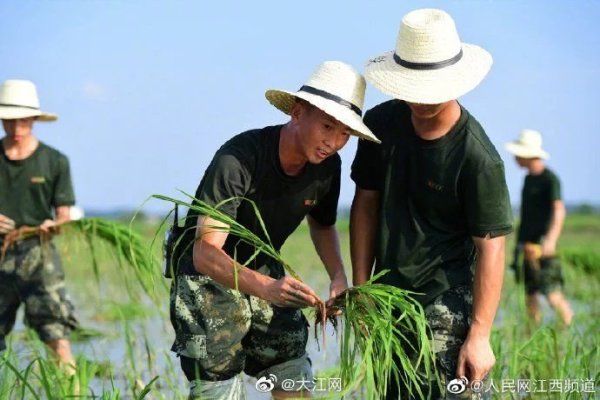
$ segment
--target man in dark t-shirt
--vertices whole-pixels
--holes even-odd
[[[451,17],[441,10],[415,10],[403,18],[395,51],[368,61],[365,73],[367,81],[396,99],[378,105],[365,114],[365,123],[381,141],[381,146],[360,140],[352,168],[352,178],[357,185],[351,213],[351,243],[354,285],[363,284],[374,271],[390,270],[381,278],[381,282],[419,293],[417,298],[423,306],[433,335],[433,346],[442,386],[433,382],[422,389],[431,398],[478,398],[483,393],[471,393],[469,383],[484,380],[495,361],[490,344],[490,334],[502,287],[505,237],[512,229],[510,204],[502,160],[480,124],[456,99],[477,85],[485,76],[491,65],[491,56],[479,47],[461,43]],[[389,399],[411,398],[404,386],[392,378],[386,394]]]
[[[257,389],[270,392],[276,398],[298,395],[313,384],[310,360],[306,353],[308,324],[300,309],[320,301],[312,289],[302,282],[286,275],[282,265],[262,254],[254,255],[256,250],[233,235],[210,228],[221,224],[206,216],[190,212],[186,219],[187,232],[180,243],[194,243],[180,256],[171,293],[171,318],[176,335],[172,350],[180,356],[182,368],[191,385],[190,398],[242,398],[243,387],[239,375],[241,371],[258,378]],[[348,288],[335,226],[340,185],[341,160],[337,153],[346,143],[351,135],[378,141],[361,120],[365,80],[348,65],[338,62],[326,62],[319,67],[305,85],[296,93],[270,89],[265,95],[271,103],[291,117],[288,123],[245,132],[233,137],[219,149],[205,172],[195,195],[198,200],[219,206],[239,223],[271,243],[278,250],[303,219],[307,219],[313,242],[331,280],[330,298]],[[252,204],[241,197],[253,201],[262,217],[259,221]]]
[[[520,223],[513,265],[518,282],[523,278],[527,296],[527,308],[529,315],[538,323],[542,320],[538,296],[541,292],[567,325],[571,323],[573,312],[562,291],[563,281],[561,264],[556,254],[556,245],[561,232],[566,212],[561,196],[561,188],[559,178],[544,164],[550,155],[542,149],[542,135],[537,131],[526,129],[521,132],[519,139],[506,144],[507,150],[514,155],[518,165],[528,171],[522,192]],[[521,250],[524,254],[522,268],[519,262]]]
[[[52,243],[46,243],[36,236],[18,240],[9,246],[10,241],[5,236],[18,233],[21,227],[39,227],[42,232],[50,233],[55,225],[70,220],[70,209],[75,201],[67,156],[41,142],[31,133],[35,121],[55,121],[57,116],[39,110],[39,103],[35,86],[30,81],[8,80],[0,86],[0,117],[6,134],[1,142],[0,167],[0,246],[3,250],[0,256],[0,351],[5,349],[5,338],[14,325],[18,308],[24,303],[25,309],[25,321],[56,354],[68,373],[74,373],[74,362],[68,339],[69,332],[76,327],[72,305],[65,291],[64,275],[57,252]]]

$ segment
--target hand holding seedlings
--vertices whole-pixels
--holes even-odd
[[[286,276],[278,280],[275,280],[267,286],[267,289],[264,295],[264,298],[279,307],[291,307],[302,308],[315,306],[323,302],[310,287],[303,283],[289,276]]]
[[[58,225],[56,221],[49,219],[47,219],[43,221],[43,223],[39,226],[39,230],[43,233],[47,234],[52,233],[57,230],[58,230]]]
[[[0,215],[0,234],[6,234],[15,229],[15,222],[11,219],[1,214]]]
[[[333,305],[337,297],[343,293],[348,287],[347,277],[344,273],[340,273],[331,280],[329,292],[329,298],[326,303],[328,309]],[[336,316],[341,314],[341,310],[337,310],[335,313]]]

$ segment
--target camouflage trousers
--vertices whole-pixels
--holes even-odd
[[[428,394],[428,398],[433,400],[444,399],[452,400],[457,399],[491,399],[491,392],[483,393],[475,393],[464,384],[462,388],[460,383],[455,383],[459,352],[466,338],[471,322],[473,299],[471,286],[460,286],[448,290],[436,298],[424,308],[427,320],[432,333],[432,345],[436,360],[436,367],[440,382],[432,381],[425,387],[421,388],[424,394]],[[392,380],[388,387],[387,399],[408,399],[412,398],[402,386]],[[489,388],[489,382],[485,380],[481,383],[483,388]]]
[[[523,260],[523,267],[524,279],[526,294],[533,295],[537,293],[541,293],[547,295],[555,291],[559,291],[563,289],[564,283],[562,272],[562,266],[559,258],[555,256],[550,257],[542,257],[536,260]]]
[[[258,378],[275,376],[273,389],[278,389],[283,380],[312,381],[311,362],[306,353],[306,345],[308,337],[308,323],[300,309],[277,307],[263,300],[223,286],[205,275],[177,275],[171,287],[171,320],[176,336],[172,350],[180,356],[182,369],[197,393],[201,382],[208,386],[210,382],[217,383],[232,380],[242,372]],[[276,279],[283,277],[284,273],[282,266],[272,265],[258,270]]]
[[[53,340],[65,338],[78,325],[73,313],[73,307],[65,291],[64,274],[58,254],[53,244],[49,243],[40,244],[39,239],[31,238],[17,243],[7,251],[0,263],[0,352],[6,348],[5,338],[14,327],[17,311],[22,303],[25,307],[25,324],[36,331],[42,341],[47,342]]]

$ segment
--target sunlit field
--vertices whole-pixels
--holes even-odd
[[[88,245],[85,241],[62,237],[56,241],[63,256],[68,288],[75,304],[81,327],[72,337],[78,361],[76,379],[67,377],[59,370],[35,336],[20,321],[9,338],[9,347],[0,360],[0,399],[53,399],[76,398],[121,399],[187,399],[187,385],[179,367],[179,360],[169,351],[174,336],[168,318],[169,289],[170,281],[161,277],[158,264],[156,276],[146,278],[154,284],[150,297],[145,293],[131,269],[119,267],[118,259],[100,243],[94,243],[98,271],[96,275]],[[495,398],[584,399],[596,398],[599,366],[600,328],[600,266],[592,263],[600,259],[600,215],[569,215],[560,244],[560,252],[579,254],[582,261],[574,265],[564,263],[565,291],[576,312],[573,325],[568,328],[562,326],[547,304],[543,303],[544,319],[540,327],[529,324],[525,314],[523,290],[515,284],[511,271],[507,269],[501,306],[497,316],[492,340],[497,362],[491,376]],[[307,226],[303,225],[290,237],[283,250],[283,258],[325,299],[328,287],[327,275],[311,244]],[[336,379],[339,352],[334,331],[327,331],[327,347],[318,346],[311,332],[309,351],[316,374],[329,382]],[[150,244],[159,222],[139,220],[132,226],[147,238],[148,250],[160,255],[159,243],[151,250]],[[348,220],[341,220],[338,225],[349,278],[350,274]],[[270,395],[256,391],[254,379],[246,377],[249,399],[266,399]],[[313,396],[336,398],[336,391],[325,384]],[[512,256],[512,236],[507,247],[507,264]],[[517,393],[519,381],[529,383],[529,387],[521,387],[521,394]]]

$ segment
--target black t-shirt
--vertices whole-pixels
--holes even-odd
[[[518,236],[518,242],[529,242],[540,243],[543,237],[548,231],[551,221],[553,213],[553,201],[561,199],[561,186],[558,177],[546,167],[540,175],[527,175],[522,191],[521,214],[521,219]]]
[[[25,225],[30,226],[37,226],[47,219],[53,219],[53,208],[61,206],[74,205],[75,199],[67,156],[41,142],[31,156],[22,160],[10,160],[6,155],[2,145],[0,157],[0,213],[14,220],[17,227]]]
[[[425,304],[450,288],[471,282],[476,253],[472,237],[499,236],[509,234],[512,229],[512,216],[508,192],[505,180],[503,162],[479,123],[462,106],[460,119],[448,133],[439,139],[428,141],[417,136],[412,125],[410,109],[404,101],[392,100],[376,106],[365,115],[365,123],[381,141],[381,146],[361,139],[352,168],[352,178],[360,189],[381,191],[381,199],[376,250],[375,272],[390,269],[381,282],[422,293],[417,299]]]
[[[303,172],[297,176],[288,176],[282,169],[279,156],[279,145],[281,126],[273,126],[262,129],[247,131],[232,138],[217,151],[196,192],[196,198],[213,206],[232,197],[244,197],[255,202],[262,218],[272,244],[278,251],[308,213],[321,225],[333,225],[336,221],[340,182],[341,160],[338,154],[334,154],[319,164],[307,163]],[[226,203],[220,208],[233,217],[241,224],[265,240],[263,232],[252,205],[248,202],[239,200]],[[239,238],[229,235],[223,248],[226,253],[241,263],[245,263],[256,250],[248,245],[240,242]],[[260,255],[248,267],[256,269],[268,262],[273,262],[266,256]],[[196,225],[197,214],[190,210],[187,217],[187,226],[192,227]],[[193,240],[194,230],[189,229],[183,243],[189,243]],[[193,265],[181,265],[183,273],[194,273]],[[191,245],[187,250],[191,252]]]

